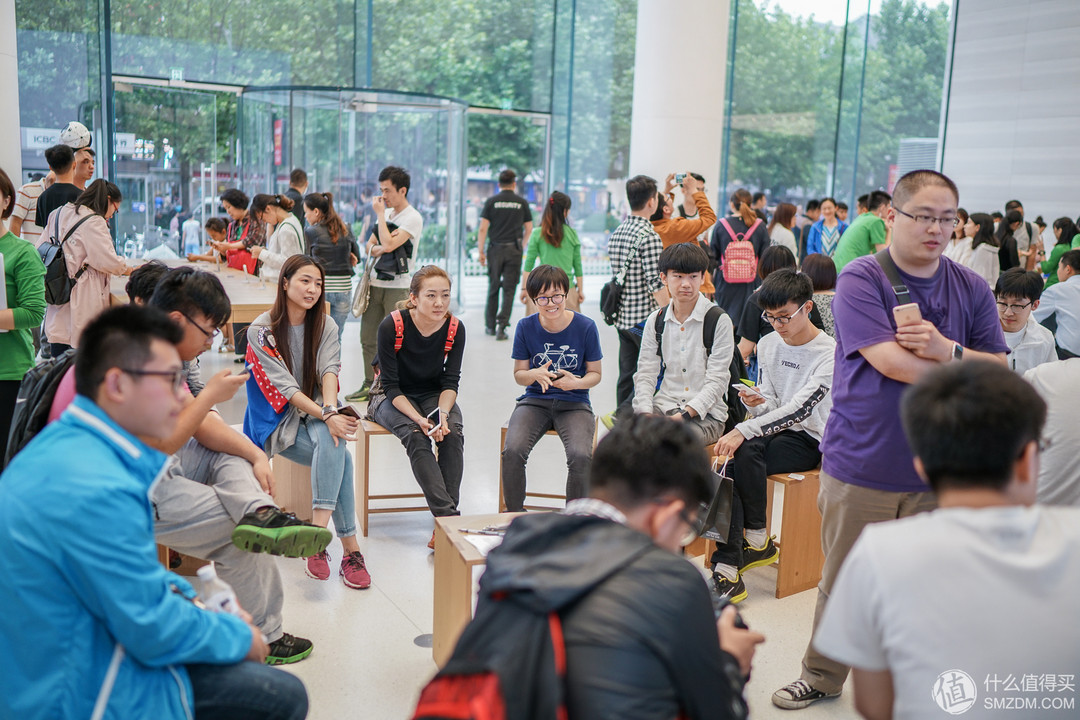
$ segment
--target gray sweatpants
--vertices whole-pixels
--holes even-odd
[[[272,643],[282,636],[283,587],[275,559],[269,555],[242,551],[231,543],[231,535],[237,523],[246,513],[267,505],[276,505],[271,497],[262,491],[249,463],[237,457],[211,451],[192,439],[170,459],[170,465],[161,481],[155,486],[151,499],[155,507],[155,532],[157,541],[187,555],[214,562],[219,576],[233,588],[241,605]]]

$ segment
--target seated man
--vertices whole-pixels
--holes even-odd
[[[1017,267],[1000,274],[995,287],[995,296],[999,317],[1006,342],[1010,349],[1008,361],[1011,368],[1021,374],[1043,363],[1054,361],[1057,357],[1053,333],[1035,321],[1031,313],[1038,308],[1043,290],[1043,280],[1040,274]]]
[[[139,434],[162,440],[172,433],[181,413],[183,373],[175,347],[183,332],[160,311],[131,306],[107,309],[84,330],[75,364],[78,396],[59,420],[49,425],[16,456],[0,479],[0,571],[5,579],[4,612],[0,613],[0,637],[14,650],[0,659],[0,717],[146,717],[175,719],[205,716],[240,718],[304,718],[308,697],[299,679],[262,664],[269,649],[248,615],[212,614],[194,605],[192,585],[156,562],[153,509],[148,494],[170,459],[139,440]]]
[[[157,285],[163,276],[169,272],[169,267],[159,260],[151,260],[132,270],[125,287],[125,291],[129,298],[129,302],[138,305],[147,305]]]
[[[563,269],[549,265],[540,265],[527,275],[526,291],[539,311],[518,321],[512,353],[515,381],[527,389],[519,399],[508,424],[505,447],[502,454],[503,490],[507,511],[522,512],[526,490],[526,464],[532,449],[546,431],[554,429],[562,440],[567,457],[566,497],[568,501],[584,497],[589,463],[591,459],[595,426],[588,390],[600,382],[602,353],[596,324],[589,318],[566,308],[565,301],[569,288],[569,277]]]
[[[810,277],[785,268],[768,275],[757,294],[763,317],[776,331],[762,337],[757,347],[759,372],[757,387],[740,390],[740,397],[753,416],[719,439],[715,449],[716,455],[732,458],[733,499],[731,524],[727,543],[719,546],[712,556],[714,585],[720,595],[738,603],[748,595],[741,574],[749,569],[773,563],[780,552],[766,532],[766,488],[768,474],[808,471],[817,467],[821,460],[820,443],[831,406],[831,391],[836,341],[808,320],[813,288]]]
[[[1062,255],[1059,262],[1058,273],[1059,282],[1044,291],[1040,306],[1032,312],[1037,321],[1044,324],[1053,319],[1058,358],[1062,360],[1080,356],[1080,250],[1069,250]]]
[[[183,331],[177,347],[185,375],[184,405],[173,432],[166,439],[146,438],[144,442],[174,457],[153,492],[157,541],[181,553],[215,562],[220,577],[233,587],[242,606],[249,611],[270,642],[270,664],[300,662],[312,652],[311,641],[282,632],[283,587],[276,562],[260,553],[303,558],[324,550],[331,538],[331,533],[280,511],[272,498],[273,476],[266,454],[228,424],[213,409],[216,404],[229,401],[248,376],[221,370],[204,385],[199,374],[197,357],[210,346],[218,328],[229,316],[232,307],[219,280],[211,274],[186,267],[170,271],[159,281],[148,304],[165,312]],[[70,371],[58,388],[51,416],[59,416],[71,400]]]
[[[708,254],[694,242],[670,245],[659,254],[658,267],[660,276],[671,297],[670,303],[651,314],[645,322],[634,383],[633,412],[667,415],[672,421],[685,423],[699,438],[703,446],[715,442],[723,433],[728,417],[726,398],[734,347],[733,325],[729,316],[701,294],[701,286],[708,268]]]
[[[1033,388],[1018,375],[995,363],[975,361],[949,364],[931,371],[904,395],[901,411],[904,430],[914,456],[915,468],[936,492],[940,509],[903,519],[867,525],[846,559],[831,592],[813,642],[818,651],[852,667],[856,708],[867,718],[929,718],[960,714],[978,703],[974,718],[998,715],[988,710],[1031,698],[1039,707],[1013,716],[1048,718],[1075,717],[1072,689],[1066,695],[1042,685],[1047,672],[1054,682],[1066,672],[1071,683],[1080,664],[1080,625],[1065,618],[1075,618],[1080,577],[1080,509],[1035,506],[1041,438],[1047,408]],[[1031,676],[1038,685],[1018,691],[1018,679]],[[1043,701],[1068,700],[1067,706]]]
[[[1047,421],[1042,437],[1045,442],[1040,457],[1038,492],[1038,503],[1050,505],[1068,505],[1080,507],[1080,464],[1076,460],[1077,448],[1080,448],[1080,359],[1074,359],[1044,363],[1023,374],[1047,404]]]
[[[504,542],[489,555],[474,624],[482,624],[499,613],[495,598],[510,597],[537,613],[559,612],[566,651],[566,702],[569,720],[656,718],[745,718],[747,710],[742,691],[756,644],[765,640],[760,634],[734,626],[735,608],[725,609],[717,622],[707,585],[696,568],[676,552],[697,535],[711,492],[708,458],[697,436],[684,424],[652,416],[633,416],[617,425],[597,446],[590,469],[589,497],[568,503],[565,513],[535,513],[516,518],[510,526]],[[530,695],[534,673],[523,683],[504,683],[506,690]],[[525,667],[544,669],[535,659]]]

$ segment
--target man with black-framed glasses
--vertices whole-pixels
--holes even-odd
[[[1010,367],[1017,372],[1022,374],[1038,365],[1056,360],[1057,356],[1053,333],[1034,319],[1031,313],[1039,307],[1043,288],[1043,278],[1039,273],[1016,267],[1000,274],[995,287],[996,305],[1005,339],[1011,350],[1008,358]]]
[[[1005,364],[1006,345],[990,288],[982,276],[942,256],[957,221],[959,190],[949,178],[932,170],[920,170],[906,174],[898,181],[884,222],[892,231],[890,247],[878,254],[856,258],[840,273],[832,306],[836,330],[835,373],[831,391],[833,403],[821,445],[823,457],[818,504],[822,515],[822,546],[825,557],[813,626],[819,623],[840,567],[863,528],[871,523],[904,517],[935,508],[936,500],[928,485],[916,474],[899,417],[900,394],[910,384],[941,364],[979,359]],[[773,693],[773,704],[788,709],[798,709],[840,693],[850,668],[823,656],[811,644],[803,658],[801,678]],[[914,303],[920,312],[902,312],[904,325],[894,318],[894,307]]]

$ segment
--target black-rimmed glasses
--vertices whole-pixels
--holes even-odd
[[[923,215],[914,215],[904,211],[893,205],[893,209],[900,214],[913,220],[922,227],[929,228],[935,224],[939,224],[943,228],[956,228],[960,223],[960,217],[952,217],[938,218],[933,216]]]
[[[771,325],[778,326],[786,326],[793,318],[806,309],[807,305],[803,305],[790,316],[771,316],[766,312],[762,313],[761,318]]]
[[[220,333],[220,329],[216,328],[212,331],[208,331],[195,321],[188,315],[180,310],[182,316],[201,332],[202,332],[207,339],[212,340]]]
[[[156,371],[140,369],[120,368],[121,371],[127,374],[138,377],[152,376],[161,377],[169,379],[174,393],[180,391],[184,386],[186,379],[186,374],[183,368],[169,371]]]
[[[1032,305],[1034,301],[1030,301],[1024,304],[1011,304],[1000,301],[997,301],[996,304],[1000,312],[1005,312],[1007,309],[1015,314],[1018,314]]]
[[[549,296],[537,296],[534,301],[537,306],[546,306],[550,303],[557,305],[561,305],[567,296],[566,294],[557,294]]]

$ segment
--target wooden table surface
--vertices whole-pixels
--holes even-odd
[[[232,305],[231,322],[242,323],[250,323],[262,313],[269,310],[274,303],[276,286],[239,270],[207,262],[190,262],[185,259],[177,259],[164,261],[170,268],[188,266],[207,271],[217,276],[222,283]],[[112,304],[127,304],[128,298],[125,289],[128,280],[127,276],[112,276],[110,290],[112,297]],[[131,264],[143,264],[137,260]]]

